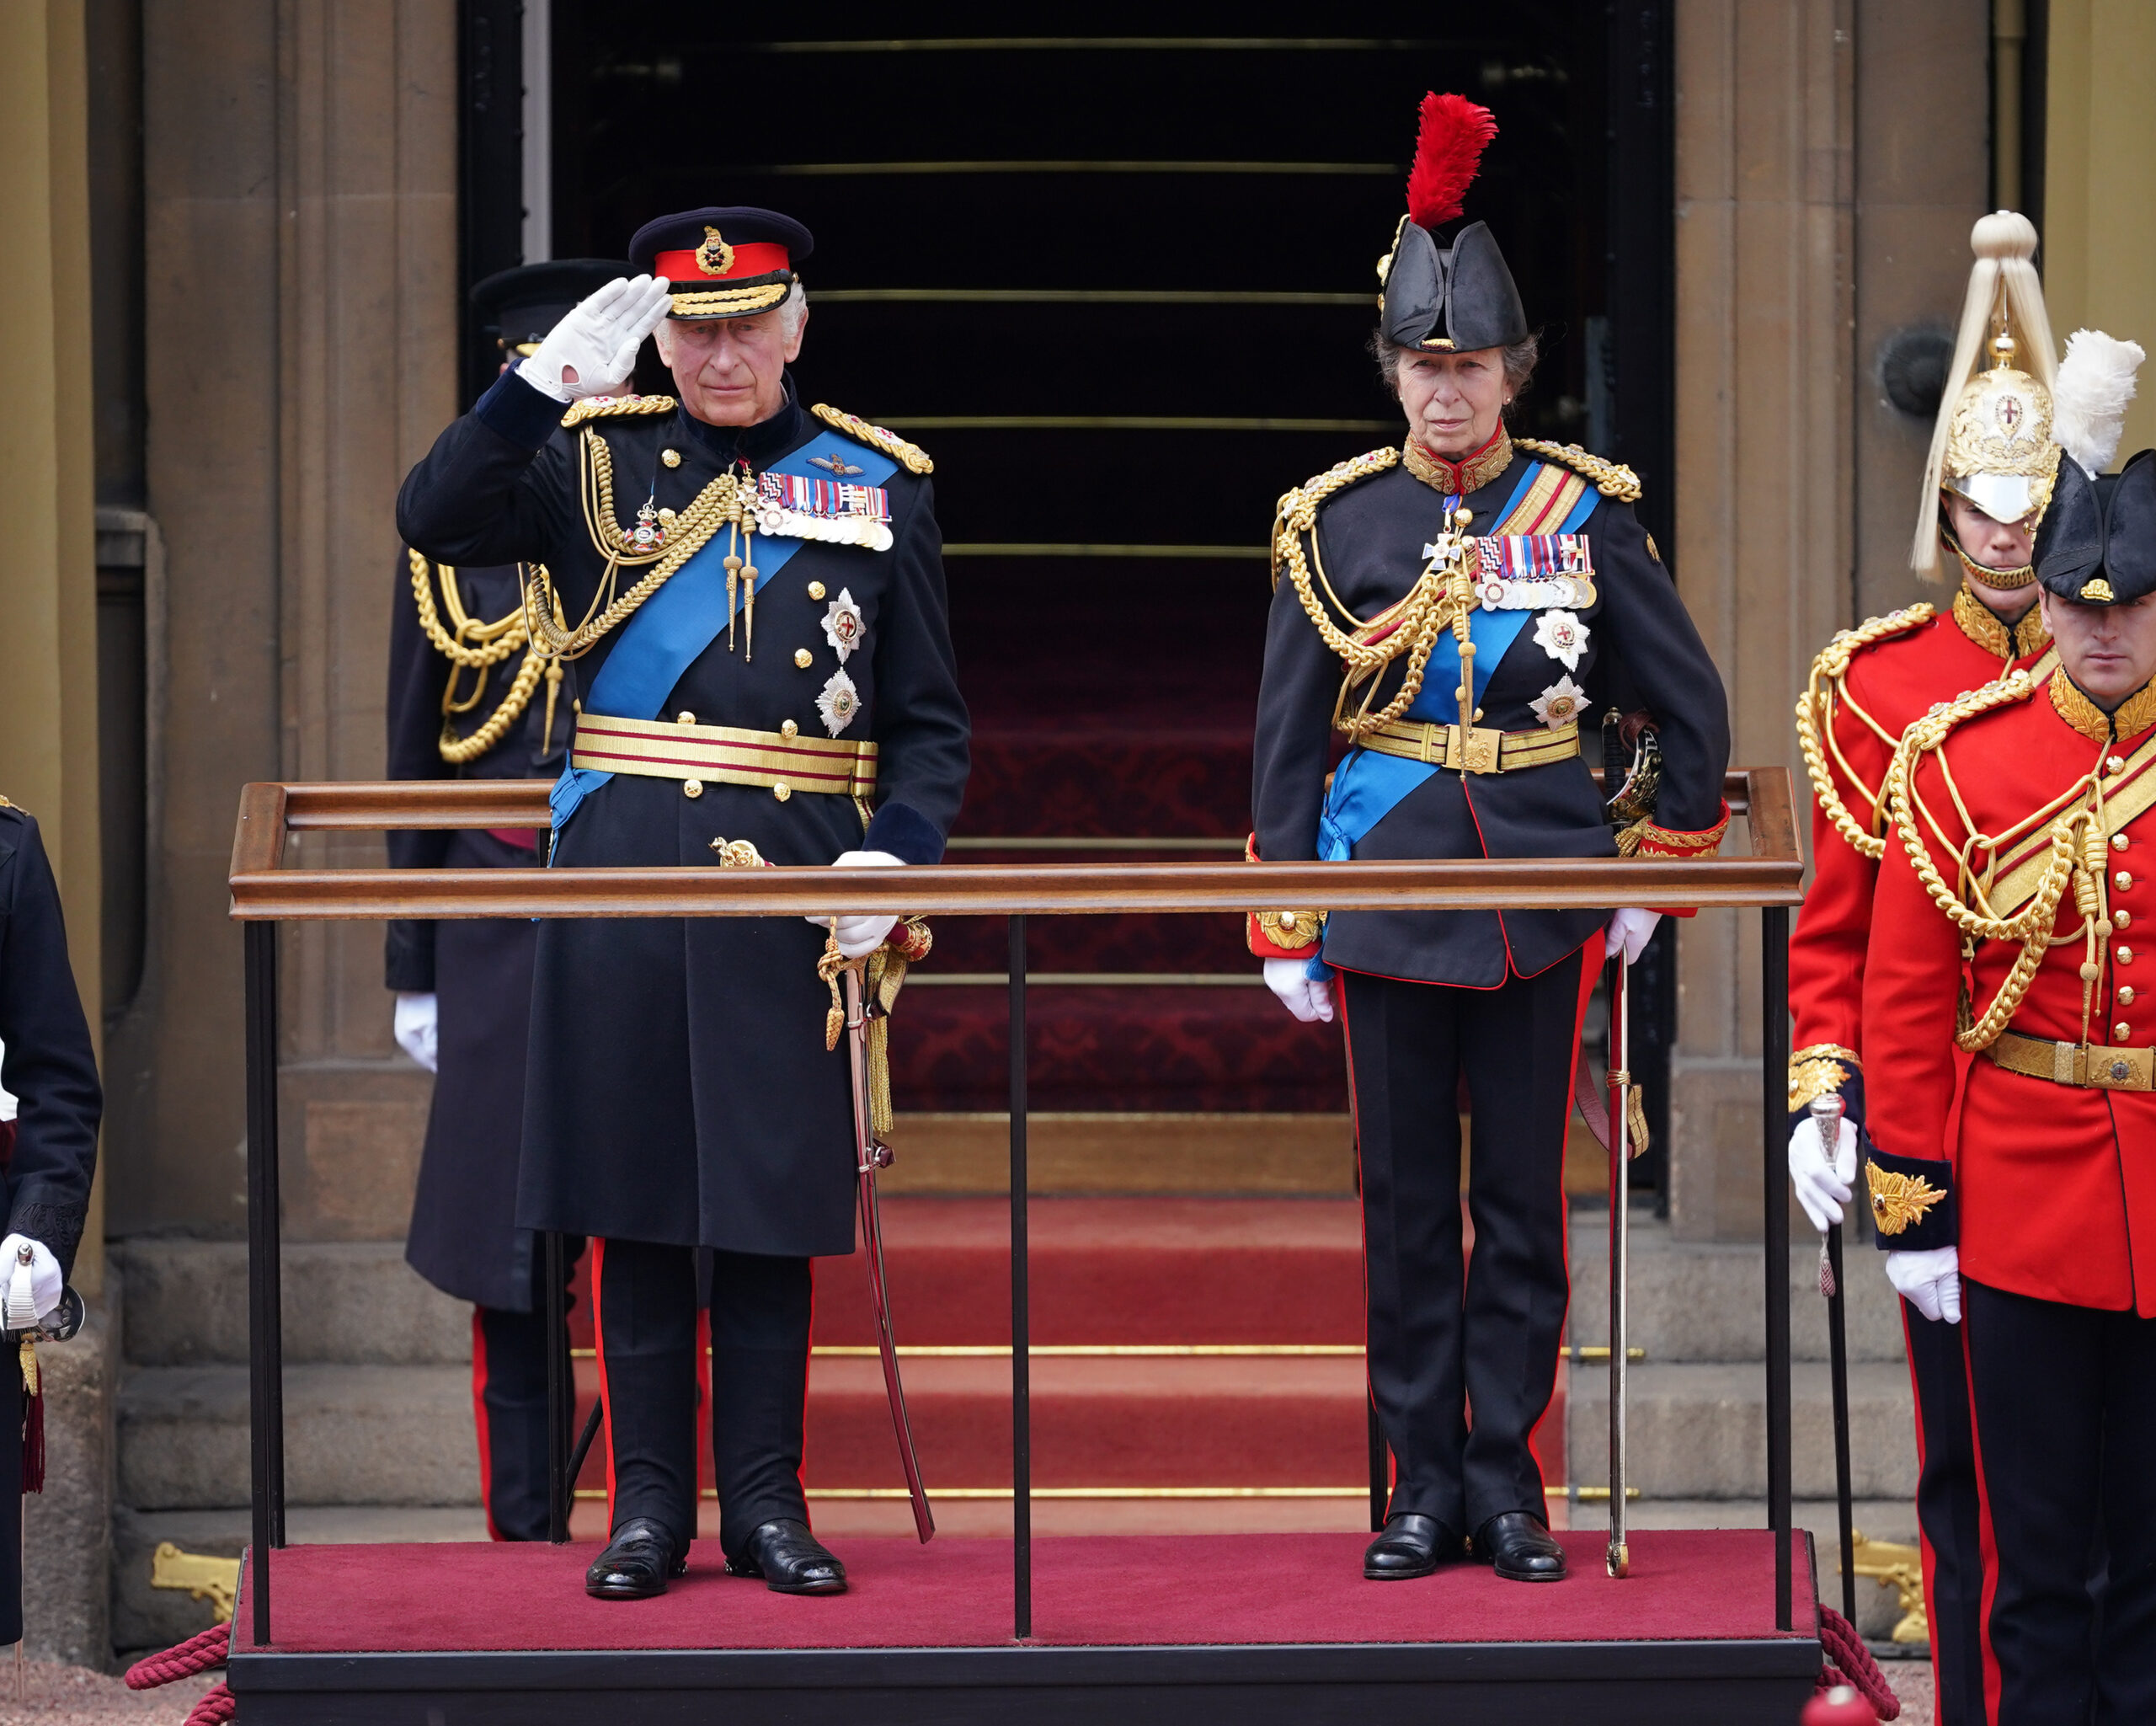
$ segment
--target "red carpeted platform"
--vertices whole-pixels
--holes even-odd
[[[1630,1579],[1606,1578],[1599,1534],[1565,1536],[1575,1574],[1556,1586],[1510,1584],[1469,1563],[1409,1584],[1369,1584],[1358,1574],[1363,1536],[1092,1537],[1040,1541],[1033,1546],[1033,1638],[1012,1642],[1012,1548],[1000,1540],[843,1542],[854,1586],[841,1598],[794,1600],[724,1574],[711,1542],[699,1543],[688,1575],[654,1602],[598,1604],[580,1591],[592,1546],[296,1546],[272,1557],[273,1644],[254,1647],[246,1595],[236,1613],[231,1679],[245,1719],[264,1722],[569,1720],[603,1688],[646,1722],[755,1716],[712,1713],[718,1691],[788,1691],[787,1718],[815,1702],[854,1695],[857,1720],[975,1719],[1016,1708],[1029,1719],[1189,1720],[1262,1678],[1268,1704],[1235,1709],[1248,1722],[1358,1718],[1371,1685],[1452,1720],[1790,1722],[1819,1665],[1808,1555],[1798,1549],[1796,1631],[1774,1629],[1772,1538],[1761,1531],[1650,1531],[1634,1536]]]

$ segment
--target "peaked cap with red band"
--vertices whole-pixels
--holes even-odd
[[[714,206],[654,219],[637,230],[628,250],[635,270],[667,278],[672,288],[670,316],[678,319],[701,320],[754,315],[780,305],[798,280],[797,267],[814,249],[808,229],[784,214],[752,206]]]
[[[1385,339],[1401,346],[1433,350],[1473,350],[1506,346],[1525,339],[1530,331],[1516,286],[1489,227],[1479,221],[1463,228],[1442,248],[1432,231],[1462,216],[1465,192],[1478,172],[1482,152],[1497,131],[1490,111],[1456,94],[1430,94],[1422,101],[1416,158],[1408,181],[1408,212],[1398,226],[1392,250],[1378,265],[1383,290],[1380,327]]]

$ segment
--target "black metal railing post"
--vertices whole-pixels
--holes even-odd
[[[277,928],[274,922],[249,922],[243,931],[246,1068],[252,1512],[251,1599],[253,1642],[259,1647],[271,1643],[270,1551],[285,1544],[282,1446],[278,1085],[278,1022]]]
[[[1027,1060],[1026,1014],[1027,938],[1025,916],[1009,917],[1010,1154],[1011,1283],[1011,1335],[1012,1397],[1014,1581],[1014,1638],[1023,1641],[1032,1634],[1032,1552],[1030,1453],[1030,1340],[1027,1191]]]
[[[565,1371],[569,1361],[563,1236],[557,1231],[543,1232],[543,1271],[547,1290],[546,1330],[550,1542],[557,1545],[568,1543],[571,1485],[568,1475],[569,1423],[573,1418],[574,1399]]]
[[[1764,1241],[1767,1377],[1767,1450],[1769,1511],[1775,1551],[1775,1622],[1780,1630],[1793,1629],[1791,1430],[1791,1352],[1790,1296],[1789,1193],[1783,1127],[1786,1118],[1788,911],[1785,906],[1768,906],[1762,911],[1761,1037],[1764,1208]]]

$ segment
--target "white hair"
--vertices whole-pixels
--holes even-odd
[[[779,307],[782,333],[789,341],[798,334],[808,316],[808,306],[804,286],[798,276]]]

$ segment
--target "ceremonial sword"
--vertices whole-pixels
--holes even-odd
[[[1627,1462],[1626,1407],[1628,1390],[1626,1286],[1628,1273],[1629,1162],[1631,1154],[1630,1109],[1629,960],[1620,945],[1609,969],[1609,1027],[1606,1082],[1609,1127],[1607,1145],[1610,1162],[1609,1282],[1609,1466],[1610,1521],[1605,1565],[1612,1579],[1626,1578],[1630,1568],[1625,1522]]]
[[[858,1200],[883,1377],[918,1537],[924,1545],[933,1536],[935,1526],[910,1431],[889,1312],[876,1180],[878,1171],[891,1165],[893,1151],[876,1136],[873,1125],[868,1039],[869,1023],[881,1010],[862,991],[859,965],[846,970],[846,1021],[851,1068],[858,1181]]]
[[[1843,1288],[1843,1231],[1841,1224],[1832,1224],[1822,1238],[1818,1273],[1818,1290],[1828,1302],[1831,1393],[1836,1467],[1838,1525],[1844,1615],[1854,1624],[1856,1615],[1854,1557],[1853,1495],[1845,1312]],[[1810,1117],[1820,1138],[1825,1161],[1830,1168],[1836,1167],[1839,1130],[1847,1106],[1839,1093],[1827,1092],[1814,1097],[1808,1105]]]

